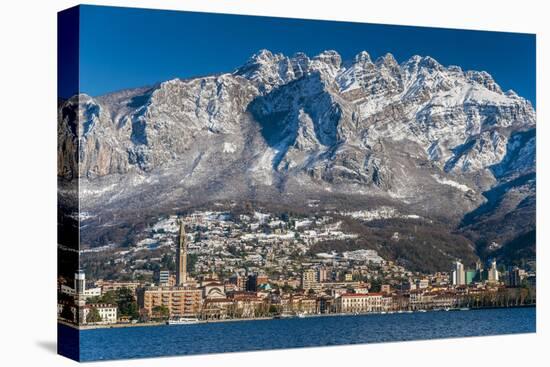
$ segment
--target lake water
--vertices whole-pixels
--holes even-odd
[[[169,326],[119,328],[87,330],[80,331],[80,360],[85,361],[212,353],[303,347],[371,343],[459,337],[522,333],[536,332],[536,308],[509,308],[507,309],[489,309],[481,310],[373,315],[319,317],[230,322]],[[62,332],[69,328],[60,325]]]

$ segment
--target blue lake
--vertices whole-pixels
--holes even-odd
[[[86,361],[227,352],[335,345],[371,343],[428,339],[522,333],[531,333],[536,331],[536,308],[509,308],[460,311],[392,314],[378,315],[320,317],[212,323],[187,325],[101,329],[80,331],[80,361]],[[69,328],[60,325],[62,331]]]

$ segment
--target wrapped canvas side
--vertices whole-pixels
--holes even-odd
[[[78,288],[75,277],[79,268],[79,195],[78,167],[79,125],[78,107],[79,89],[79,7],[74,7],[58,13],[58,155],[57,159],[58,195],[58,248],[57,253],[58,287],[58,304],[57,308],[58,324],[58,354],[78,361],[80,353],[78,324],[79,320]]]

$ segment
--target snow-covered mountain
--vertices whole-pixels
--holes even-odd
[[[504,92],[487,72],[463,71],[459,66],[443,66],[431,57],[414,56],[400,65],[390,53],[374,61],[365,50],[346,62],[334,51],[326,51],[312,58],[300,52],[291,57],[262,50],[233,72],[189,79],[173,79],[151,87],[122,91],[99,97],[79,95],[61,103],[59,110],[59,145],[58,174],[62,182],[79,177],[83,206],[104,211],[125,208],[179,207],[182,203],[228,198],[287,201],[297,204],[312,197],[344,195],[361,207],[380,200],[427,218],[448,218],[466,228],[494,216],[513,216],[517,206],[535,195],[535,112],[530,102],[511,91]],[[504,186],[500,195],[483,195]],[[526,228],[534,228],[534,216]],[[516,198],[510,202],[503,199],[511,195]],[[482,207],[488,209],[478,218]],[[502,241],[514,239],[515,233]]]

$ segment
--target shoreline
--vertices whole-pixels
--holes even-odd
[[[410,314],[415,313],[444,312],[470,311],[494,309],[529,308],[536,308],[536,304],[531,305],[522,305],[503,307],[480,307],[464,309],[458,308],[434,310],[410,310],[382,312],[357,313],[335,313],[317,314],[305,315],[302,317],[297,316],[283,317],[270,316],[250,318],[222,319],[200,320],[188,325],[215,323],[232,322],[255,321],[294,319],[306,318],[337,317],[365,316],[378,315]],[[189,326],[187,325],[167,325],[166,321],[159,322],[127,323],[92,325],[78,325],[62,320],[57,319],[57,323],[81,331],[99,329],[142,327],[169,326]]]

